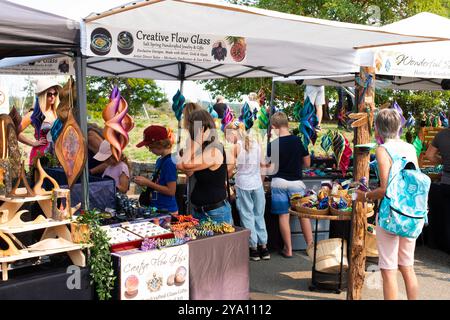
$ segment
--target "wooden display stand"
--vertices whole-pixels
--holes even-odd
[[[422,128],[421,128],[418,136],[424,146],[424,148],[421,153],[418,160],[419,162],[419,167],[421,168],[434,167],[434,166],[429,160],[425,158],[425,153],[428,148],[429,145],[440,131],[445,129],[447,128],[439,127],[424,127]]]
[[[3,281],[8,281],[8,268],[10,263],[20,260],[60,253],[67,252],[74,265],[82,267],[86,267],[86,261],[85,256],[82,250],[85,246],[72,243],[71,234],[67,226],[71,221],[70,219],[58,221],[52,219],[52,195],[40,195],[29,197],[25,196],[27,192],[26,188],[18,188],[14,197],[10,197],[0,196],[0,201],[4,202],[0,207],[2,214],[0,218],[0,232],[6,233],[6,236],[40,229],[45,229],[41,241],[28,248],[18,250],[19,253],[4,256],[0,254],[0,262],[2,266],[2,277]],[[24,203],[33,202],[35,201],[38,203],[44,213],[46,218],[40,216],[32,222],[23,222],[20,218],[24,211],[18,211]],[[58,247],[58,240],[62,245]],[[19,198],[20,194],[25,195]],[[56,239],[51,241],[48,239]]]

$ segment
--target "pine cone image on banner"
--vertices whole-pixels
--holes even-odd
[[[246,54],[246,46],[245,39],[241,37],[234,37],[230,36],[226,38],[226,39],[231,46],[230,53],[233,60],[237,62],[241,62],[245,58]]]

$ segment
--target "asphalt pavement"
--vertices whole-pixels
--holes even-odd
[[[287,259],[275,252],[271,252],[271,260],[250,261],[250,299],[255,300],[277,300],[281,299],[292,300],[345,300],[347,296],[346,290],[340,293],[328,292],[310,291],[312,263],[304,251],[295,251],[293,258]],[[419,300],[450,300],[450,255],[442,251],[431,249],[425,246],[417,246],[415,256],[415,269],[419,284]],[[381,274],[377,265],[369,263],[367,267],[366,276],[362,293],[363,300],[383,300]],[[406,300],[406,293],[400,272],[398,273],[399,299]]]

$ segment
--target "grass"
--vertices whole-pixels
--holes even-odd
[[[347,131],[343,129],[338,129],[338,127],[336,123],[321,123],[321,130],[318,134],[318,137],[313,147],[310,143],[309,148],[309,150],[310,154],[313,150],[314,155],[318,157],[324,157],[332,155],[332,151],[330,150],[327,154],[320,146],[322,137],[326,134],[329,130],[334,131],[338,130],[340,132],[346,137],[350,144],[351,145],[352,145],[353,137],[354,136],[353,131]],[[294,129],[298,127],[298,123],[294,122],[290,122],[290,129]]]
[[[135,124],[135,126],[133,130],[129,132],[129,143],[124,152],[130,161],[141,162],[150,162],[148,163],[156,162],[157,156],[148,151],[148,149],[144,147],[140,148],[136,148],[136,144],[142,141],[145,128],[151,125],[161,125],[167,128],[171,128],[176,134],[177,132],[178,123],[175,117],[172,114],[162,113],[158,115],[151,115],[149,119],[142,117],[133,117]],[[104,125],[103,119],[94,119],[91,121],[97,123],[101,127],[105,126]]]

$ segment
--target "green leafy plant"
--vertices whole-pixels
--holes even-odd
[[[99,211],[95,210],[87,210],[81,212],[81,214],[77,217],[76,222],[81,224],[85,224],[89,225],[90,231],[90,240],[89,244],[91,244],[90,253],[88,260],[88,264],[90,268],[91,284],[95,285],[96,290],[99,300],[108,300],[112,298],[111,293],[114,287],[114,283],[115,279],[112,261],[109,248],[109,239],[105,231],[100,228],[100,223],[101,215]]]

